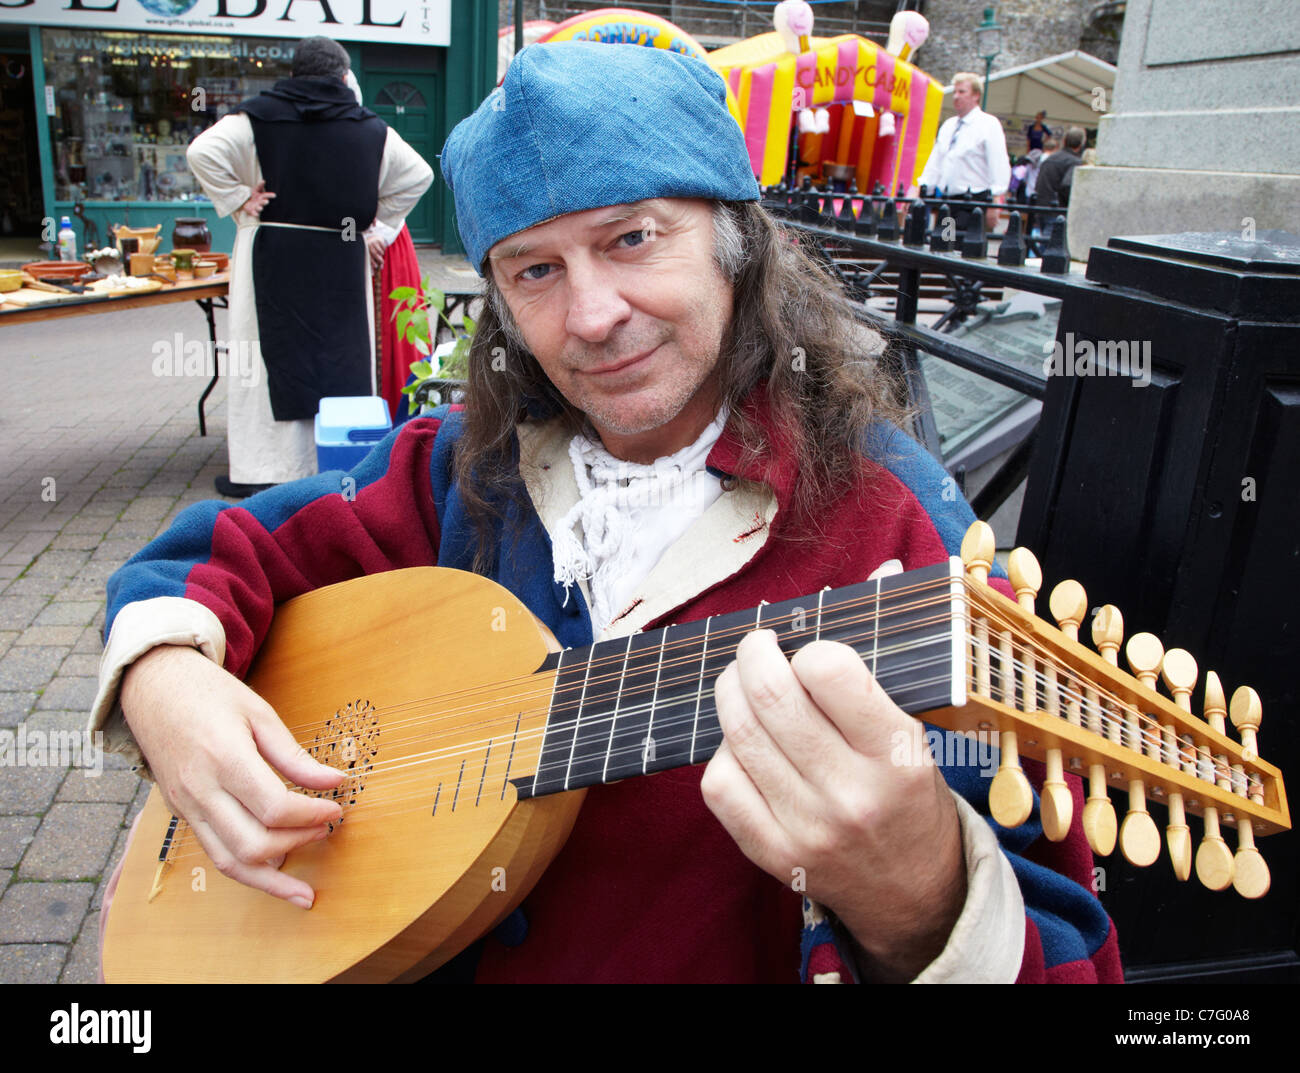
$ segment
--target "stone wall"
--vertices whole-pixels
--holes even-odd
[[[983,75],[985,65],[976,48],[976,28],[982,21],[985,7],[994,6],[996,22],[1003,27],[1001,54],[994,60],[993,73],[1080,48],[1083,35],[1085,14],[1096,5],[1097,0],[1003,0],[994,4],[983,0],[931,0],[923,6],[931,25],[930,38],[918,53],[917,65],[946,85],[959,70]]]

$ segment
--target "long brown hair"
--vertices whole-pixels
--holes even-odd
[[[721,272],[734,284],[733,317],[719,357],[721,402],[729,409],[729,423],[743,447],[741,469],[771,450],[763,427],[746,415],[740,403],[756,384],[765,380],[772,412],[781,415],[782,429],[799,470],[795,509],[804,518],[815,518],[818,506],[845,493],[859,474],[867,427],[881,419],[903,426],[907,418],[906,395],[885,356],[881,337],[857,321],[835,280],[815,259],[756,202],[715,203],[713,254]],[[461,497],[479,539],[474,569],[487,570],[493,562],[495,526],[511,499],[522,506],[528,498],[518,471],[514,431],[517,422],[560,418],[575,435],[585,428],[585,417],[557,391],[527,349],[489,270],[484,304],[469,355],[464,431],[457,445],[455,466]]]

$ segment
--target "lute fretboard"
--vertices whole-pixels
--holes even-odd
[[[960,559],[843,588],[565,650],[551,655],[544,666],[557,674],[536,773],[514,780],[520,798],[535,797],[706,762],[723,741],[714,698],[713,683],[735,656],[740,639],[755,629],[772,629],[787,657],[812,640],[823,639],[847,643],[863,658],[878,683],[903,710],[913,714],[964,703],[966,658],[964,589]]]

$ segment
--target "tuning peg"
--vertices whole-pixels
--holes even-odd
[[[1102,657],[1112,665],[1118,666],[1118,650],[1123,638],[1123,617],[1118,608],[1113,605],[1108,604],[1103,606],[1093,618],[1092,627],[1092,639]]]
[[[1255,846],[1251,818],[1241,815],[1237,821],[1239,844],[1234,860],[1233,887],[1244,897],[1252,899],[1262,897],[1270,887],[1270,876],[1267,864]],[[1231,700],[1230,717],[1241,738],[1246,760],[1254,760],[1258,756],[1256,733],[1262,720],[1262,704],[1256,691],[1246,685],[1235,690]],[[1232,771],[1244,781],[1244,768],[1235,764]],[[1255,799],[1262,804],[1262,794]]]
[[[1181,792],[1172,790],[1169,795],[1169,824],[1167,828],[1167,843],[1176,878],[1186,881],[1190,876],[1193,857],[1190,830],[1186,822],[1184,802]],[[1198,670],[1195,660],[1186,650],[1172,649],[1165,652],[1161,667],[1162,676],[1178,707],[1191,714],[1190,696],[1196,681]],[[1163,728],[1165,762],[1177,768],[1179,749],[1176,727],[1166,724]]]
[[[1088,607],[1086,593],[1082,585],[1074,580],[1067,580],[1060,583],[1053,589],[1049,599],[1049,608],[1060,629],[1072,640],[1078,640],[1078,628],[1086,616]]]
[[[1158,858],[1160,843],[1158,828],[1145,807],[1145,785],[1142,779],[1129,779],[1129,809],[1121,826],[1119,838],[1121,851],[1130,862],[1138,866],[1149,866]],[[1153,689],[1163,656],[1163,645],[1153,634],[1139,632],[1131,638],[1125,651],[1131,669],[1147,687]],[[1149,753],[1149,749],[1144,747],[1144,734],[1140,725],[1141,715],[1135,708],[1127,708],[1126,713],[1130,748],[1139,753]],[[1115,627],[1111,625],[1103,630],[1108,647]]]
[[[1064,780],[1062,751],[1058,748],[1047,748],[1045,756],[1047,770],[1040,797],[1040,816],[1045,836],[1051,841],[1063,841],[1068,833],[1072,818],[1073,802],[1071,792]],[[1011,552],[1008,562],[1008,576],[1021,608],[1030,614],[1034,614],[1036,597],[1042,585],[1041,567],[1032,552],[1025,548],[1016,548]],[[1034,707],[1037,695],[1036,670],[1033,655],[1026,652],[1022,683],[1023,710],[1029,711]],[[1055,664],[1049,659],[1044,667],[1049,714],[1060,717],[1059,698],[1056,688]]]
[[[1103,764],[1090,767],[1090,794],[1084,810],[1084,830],[1095,853],[1108,856],[1116,844],[1118,831],[1114,809],[1105,793],[1105,773]],[[1118,609],[1111,605],[1105,605],[1093,618],[1091,630],[1094,643],[1103,657],[1110,664],[1117,665],[1117,650],[1122,637],[1122,617]],[[1100,734],[1104,732],[1109,739],[1118,744],[1122,743],[1119,721],[1107,715],[1101,705],[1098,692],[1094,687],[1084,686],[1085,703],[1088,713],[1088,729]],[[1091,777],[1099,769],[1100,778]]]
[[[1251,761],[1258,759],[1256,733],[1262,721],[1262,704],[1256,691],[1248,686],[1241,686],[1233,694],[1230,706],[1230,718],[1242,741],[1244,759]]]
[[[1016,732],[1005,730],[1000,734],[1001,762],[990,786],[989,794],[990,812],[1000,825],[1009,828],[1017,827],[1026,822],[1032,812],[1033,796],[1032,789],[1021,767]],[[1016,708],[1015,660],[1012,633],[1002,628],[999,632],[1000,701],[1010,708]],[[1022,694],[1026,703],[1032,705],[1032,695],[1026,691]],[[1032,685],[1032,671],[1028,671],[1030,679]]]
[[[1049,598],[1049,608],[1063,634],[1072,641],[1077,641],[1079,627],[1087,613],[1087,599],[1085,589],[1075,580],[1066,580],[1056,585]],[[1077,690],[1070,690],[1066,705],[1066,719],[1075,726],[1081,725],[1080,702]],[[1102,787],[1104,792],[1104,769],[1096,765],[1102,772]]]
[[[1042,585],[1042,575],[1041,568],[1036,558],[1028,548],[1017,547],[1010,554],[1008,561],[1008,574],[1012,588],[1022,609],[1032,614],[1036,596]]]
[[[961,556],[967,576],[981,583],[985,583],[994,558],[996,548],[994,535],[987,523],[977,520],[968,529],[963,538],[961,546]],[[988,623],[986,618],[972,614],[971,641],[975,693],[985,697],[992,697]]]
[[[1089,764],[1087,797],[1082,816],[1084,831],[1093,852],[1100,856],[1108,856],[1115,848],[1118,826],[1113,806],[1108,796],[1104,764]],[[1088,605],[1086,593],[1082,585],[1074,580],[1066,580],[1056,585],[1049,598],[1049,607],[1061,630],[1071,640],[1078,641],[1078,630],[1087,613]],[[1083,689],[1088,713],[1089,729],[1096,733],[1101,731],[1096,689],[1085,685]],[[1079,701],[1076,696],[1067,703],[1067,717],[1071,723],[1079,726],[1082,720]]]
[[[1021,767],[1016,731],[1003,730],[1000,735],[1001,761],[989,790],[990,812],[1000,825],[1010,828],[1020,826],[1030,817],[1033,804],[1032,789]],[[1009,630],[1001,628],[998,632],[1000,701],[1010,708],[1017,708],[1016,664],[1013,636]],[[968,531],[963,543],[970,542],[972,555],[968,568],[983,569],[983,563],[991,558],[995,545],[991,528],[978,520]],[[1023,661],[1021,695],[1027,705],[1032,707],[1035,695],[1032,657]],[[1033,593],[1028,595],[1032,607]]]
[[[986,581],[995,556],[996,542],[993,531],[987,523],[977,519],[967,530],[962,540],[960,552],[967,574],[979,581]]]
[[[1205,833],[1195,859],[1196,874],[1204,886],[1212,890],[1223,890],[1232,884],[1235,869],[1233,856],[1221,834],[1217,807],[1207,804],[1203,811]],[[1209,671],[1206,676],[1204,703],[1206,720],[1212,728],[1220,733],[1226,733],[1225,721],[1226,705],[1220,680],[1215,672]],[[1199,751],[1201,755],[1201,766],[1213,772],[1208,748],[1202,747]],[[1225,781],[1221,785],[1230,786],[1230,781]]]

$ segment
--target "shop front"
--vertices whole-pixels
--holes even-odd
[[[0,136],[29,151],[30,177],[26,201],[16,182],[8,182],[0,223],[13,234],[51,239],[51,222],[69,216],[81,250],[108,242],[110,226],[162,227],[166,243],[177,219],[200,218],[213,230],[214,248],[230,250],[235,229],[229,218],[219,219],[186,165],[187,145],[238,103],[288,76],[298,40],[319,33],[336,38],[349,50],[366,102],[431,163],[451,126],[491,89],[493,71],[476,72],[478,55],[495,56],[495,4],[475,0],[274,0],[183,0],[97,0],[0,0],[0,44],[9,70],[23,70],[30,82],[5,94],[27,106],[0,111]],[[437,183],[407,219],[415,242],[457,244],[449,211]],[[453,23],[464,28],[452,49]]]

